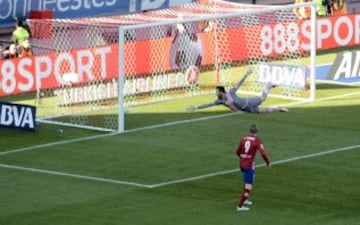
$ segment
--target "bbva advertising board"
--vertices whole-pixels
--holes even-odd
[[[34,131],[35,130],[36,122],[36,107],[28,105],[16,104],[4,102],[0,102],[0,127],[6,127],[15,128]]]

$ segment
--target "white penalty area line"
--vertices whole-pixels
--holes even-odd
[[[95,135],[67,140],[54,142],[43,144],[31,146],[27,147],[0,152],[0,156],[12,154],[26,151],[33,150],[41,149],[55,146],[60,145],[68,144],[101,138],[120,134],[118,133],[106,133],[108,134]],[[127,130],[123,133],[131,133],[135,132],[155,129],[165,127],[173,126],[183,124],[196,122],[209,120],[214,119],[223,118],[240,114],[241,112],[232,112],[218,115],[199,118],[184,120],[166,123],[133,129]],[[341,98],[357,95],[360,95],[360,92],[354,92],[346,94],[338,95],[327,97],[316,99],[316,101],[326,101]],[[287,107],[302,105],[312,103],[311,101],[303,101],[301,102],[291,102],[286,104],[282,104],[282,106]]]
[[[40,169],[12,165],[4,164],[0,163],[0,167],[8,169],[19,170],[29,172],[39,173],[58,176],[74,178],[78,179],[89,180],[93,181],[117,184],[122,185],[132,186],[146,188],[150,188],[150,186],[134,182],[124,181],[112,179],[103,178],[76,174],[60,172],[56,171]]]
[[[108,134],[95,135],[79,138],[61,141],[54,142],[43,144],[36,145],[22,148],[16,149],[0,152],[0,156],[12,154],[26,151],[33,150],[41,149],[55,146],[60,145],[68,144],[78,142],[89,140],[93,140],[99,138],[101,138],[109,136],[116,135],[116,133],[106,133]]]
[[[12,165],[4,164],[0,164],[0,167],[8,169],[19,170],[28,172],[39,173],[58,176],[75,178],[78,179],[88,180],[105,183],[110,183],[120,185],[124,185],[152,189],[170,185],[183,183],[190,182],[207,178],[238,172],[239,168],[228,170],[197,176],[191,177],[153,184],[143,184],[134,182],[103,178],[76,174],[60,172],[56,171],[40,169]],[[339,152],[360,149],[360,145],[352,145],[354,146],[349,146],[310,154],[275,161],[270,164],[277,165],[295,161],[317,157],[332,154]],[[260,164],[255,167],[257,168],[264,167],[266,164]]]

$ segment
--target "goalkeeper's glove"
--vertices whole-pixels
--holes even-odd
[[[196,106],[192,105],[191,105],[187,107],[187,112],[192,113],[190,112],[195,112],[197,108]]]

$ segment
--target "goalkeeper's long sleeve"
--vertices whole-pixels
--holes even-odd
[[[217,105],[213,102],[213,103],[202,104],[202,105],[197,106],[197,109],[203,109]]]

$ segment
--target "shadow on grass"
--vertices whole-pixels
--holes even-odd
[[[359,87],[359,85],[342,85],[338,84],[322,83],[318,83],[316,84],[316,88],[317,90],[328,89],[358,89]]]
[[[247,120],[256,121],[270,120],[279,122],[279,124],[294,123],[302,123],[311,126],[316,123],[320,123],[319,127],[334,127],[335,121],[343,121],[342,125],[347,121],[352,121],[348,123],[348,127],[356,123],[360,128],[360,120],[356,120],[355,116],[360,110],[360,105],[351,105],[337,106],[326,106],[306,108],[290,108],[290,113],[253,114],[255,113],[234,113],[220,106],[216,110],[218,111],[201,111],[193,113],[182,112],[178,112],[141,113],[132,113],[125,115],[125,130],[129,130],[138,129],[155,126],[155,127],[169,125],[181,124],[209,119],[210,122],[214,118],[228,117],[232,120],[238,120],[239,117]],[[76,116],[76,120],[73,116],[59,118],[57,119],[63,122],[73,122],[80,121],[79,125],[87,125],[101,127],[105,127],[117,131],[118,116],[114,114],[108,114],[106,115],[92,115]],[[355,99],[350,97],[348,98],[331,100],[335,104],[349,100],[353,100]],[[346,120],[344,120],[344,117],[351,117]],[[242,114],[240,115],[233,115],[235,114]]]

